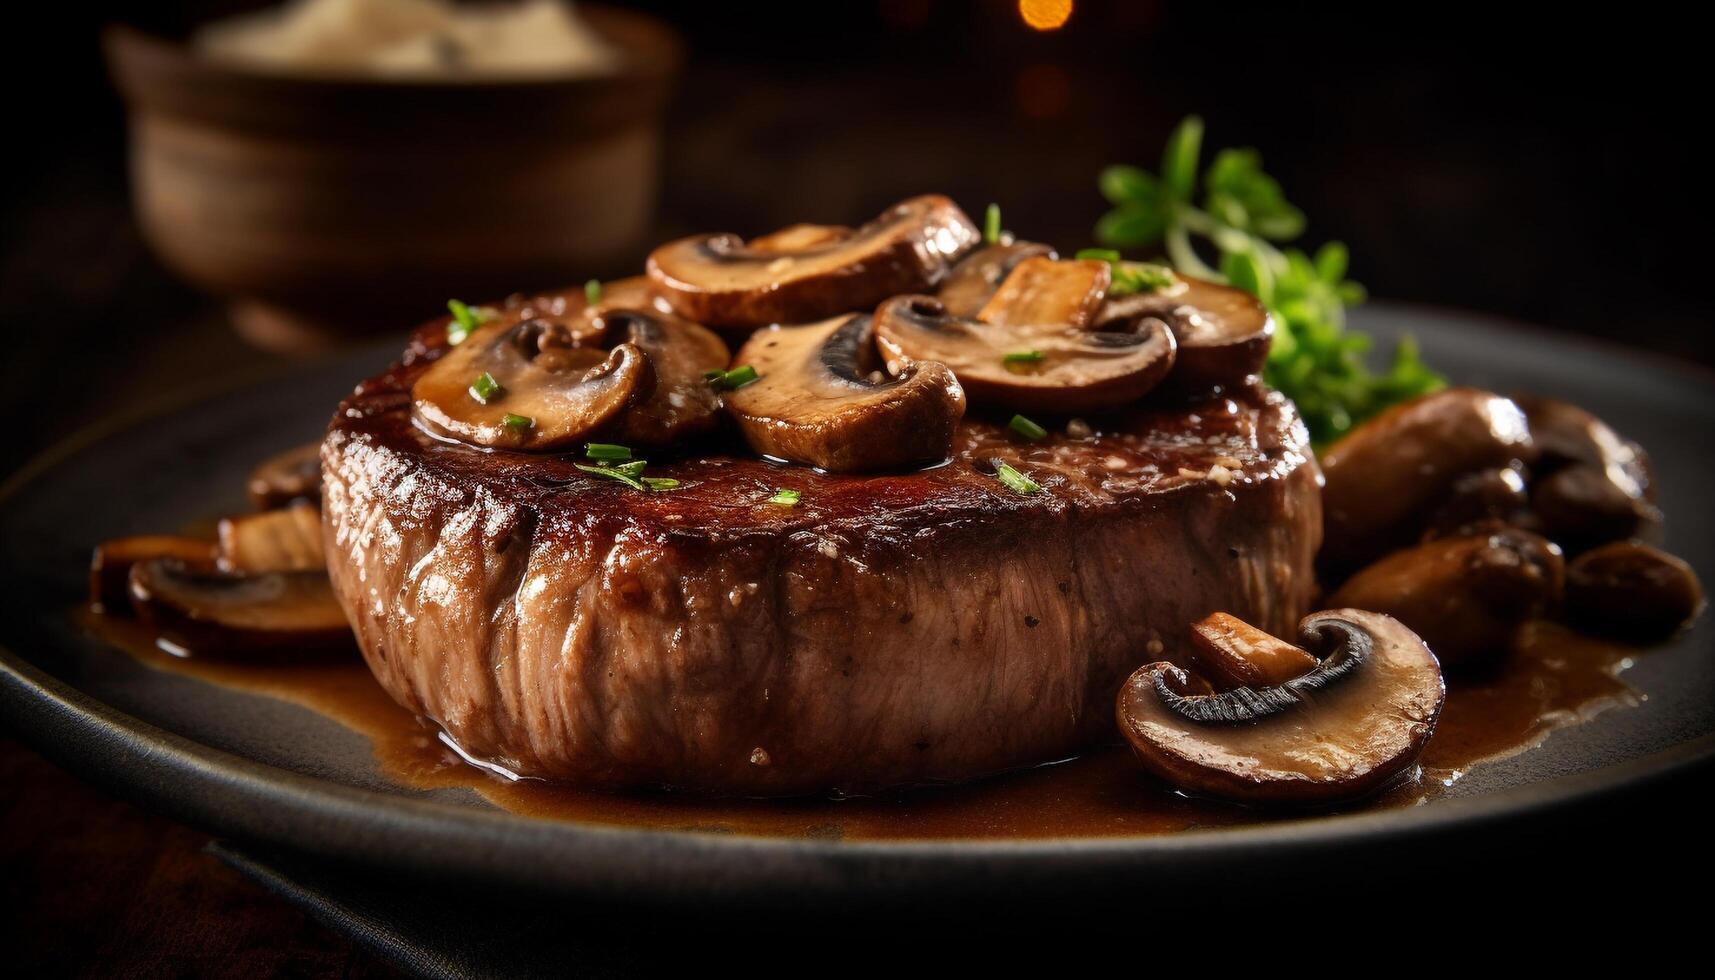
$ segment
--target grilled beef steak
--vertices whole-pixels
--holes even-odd
[[[398,702],[445,729],[468,753],[521,773],[605,786],[668,786],[722,793],[765,795],[864,790],[970,777],[1054,760],[1116,736],[1113,705],[1121,684],[1141,663],[1182,657],[1191,623],[1220,610],[1282,636],[1308,611],[1321,524],[1317,471],[1291,403],[1264,391],[1174,409],[1142,408],[1104,420],[1092,437],[1026,443],[993,419],[966,417],[947,465],[909,474],[831,475],[717,448],[676,458],[656,453],[647,472],[682,482],[670,492],[645,492],[577,470],[571,457],[487,451],[433,437],[412,424],[410,385],[441,352],[438,331],[425,330],[401,364],[366,382],[340,406],[323,447],[325,532],[331,577],[374,674]],[[998,459],[1040,483],[1040,493],[1018,494],[992,475]],[[802,491],[795,507],[766,502],[780,487]]]

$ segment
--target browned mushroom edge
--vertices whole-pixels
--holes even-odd
[[[954,431],[965,410],[965,394],[952,372],[939,363],[911,364],[892,376],[881,371],[873,337],[873,319],[866,315],[846,315],[811,325],[769,328],[755,333],[737,355],[737,362],[755,369],[758,379],[724,395],[725,406],[750,446],[761,455],[812,465],[833,472],[870,470],[942,461],[950,452]]]
[[[1387,616],[1358,609],[1335,609],[1310,615],[1300,623],[1300,647],[1314,667],[1280,684],[1213,691],[1187,670],[1169,663],[1150,663],[1134,673],[1122,689],[1116,708],[1118,723],[1142,765],[1154,775],[1188,793],[1263,804],[1321,804],[1364,796],[1410,770],[1434,730],[1446,692],[1435,655],[1409,628]]]
[[[1392,553],[1352,575],[1329,598],[1329,604],[1367,609],[1394,617],[1419,634],[1448,668],[1472,664],[1506,653],[1519,626],[1558,607],[1565,585],[1565,565],[1560,549],[1542,537],[1516,528],[1503,528],[1491,533],[1440,539]]]
[[[1109,264],[1094,260],[1060,261],[1033,256],[1019,263],[974,319],[951,316],[936,298],[925,296],[899,296],[882,303],[876,313],[876,339],[893,372],[911,363],[936,362],[948,366],[974,400],[1024,411],[1064,413],[1100,411],[1133,402],[1157,386],[1173,367],[1176,343],[1164,324],[1151,318],[1107,324],[1108,329],[1089,329],[1110,280]]]
[[[744,330],[773,324],[804,323],[858,310],[870,310],[887,297],[931,289],[943,279],[954,262],[980,242],[980,231],[950,199],[939,195],[924,195],[901,202],[850,234],[802,232],[823,226],[796,226],[747,244],[735,234],[698,235],[665,244],[650,254],[646,271],[654,286],[681,317],[718,328]]]

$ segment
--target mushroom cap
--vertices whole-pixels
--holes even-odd
[[[154,559],[167,558],[178,560],[185,567],[207,571],[215,569],[218,558],[217,543],[205,539],[174,535],[139,535],[106,540],[97,545],[93,552],[90,567],[90,604],[98,611],[115,612],[128,606],[130,599],[130,570],[138,563]]]
[[[792,226],[748,244],[735,234],[697,235],[668,243],[650,253],[647,275],[680,317],[721,328],[746,329],[779,323],[802,323],[856,310],[871,309],[887,296],[930,289],[945,276],[952,263],[980,242],[980,231],[949,198],[927,194],[898,203],[869,223],[849,233],[826,226]]]
[[[1107,263],[1095,260],[1058,261],[1038,256],[1021,261],[974,319],[951,316],[936,298],[925,296],[899,296],[882,303],[876,314],[876,340],[892,367],[913,362],[938,361],[950,368],[974,400],[1027,411],[1086,412],[1118,407],[1145,395],[1165,377],[1174,363],[1175,345],[1172,335],[1161,321],[1148,319],[1117,323],[1118,329],[1088,330],[1112,275]],[[1040,357],[1027,363],[1008,363],[1006,355],[1027,351]]]
[[[1446,497],[1454,482],[1471,471],[1506,466],[1516,460],[1530,462],[1536,453],[1523,411],[1511,400],[1491,392],[1461,386],[1433,393],[1390,408],[1353,429],[1323,453],[1325,534],[1323,559],[1335,567],[1352,567],[1415,539],[1434,506]]]
[[[1355,609],[1335,609],[1309,615],[1300,624],[1300,644],[1323,657],[1315,670],[1286,684],[1260,689],[1242,688],[1222,694],[1185,693],[1196,690],[1194,677],[1173,664],[1153,663],[1138,669],[1122,688],[1116,709],[1120,727],[1144,768],[1185,791],[1252,803],[1324,803],[1361,796],[1376,789],[1413,765],[1433,731],[1446,694],[1436,657],[1410,629],[1387,616]]]
[[[1098,323],[1154,318],[1165,323],[1177,342],[1177,353],[1170,382],[1181,391],[1199,391],[1245,384],[1262,372],[1276,327],[1271,315],[1253,295],[1240,289],[1178,274],[1174,283],[1156,290],[1107,298],[1097,316]]]
[[[326,566],[319,507],[304,501],[299,501],[283,508],[257,513],[224,518],[218,523],[219,565],[223,570],[247,573],[286,571],[324,571]]]
[[[485,447],[539,451],[565,449],[600,430],[654,386],[653,370],[647,357],[635,345],[621,344],[608,351],[595,346],[564,346],[545,351],[537,347],[542,320],[528,320],[518,324],[494,323],[480,328],[436,362],[416,382],[411,393],[417,417],[433,429],[457,439]],[[478,378],[486,374],[500,384],[500,395],[481,402],[472,389]],[[529,426],[506,425],[509,415],[531,419]],[[579,335],[573,342],[583,344],[588,339]]]
[[[1330,604],[1366,609],[1392,616],[1417,632],[1449,668],[1506,653],[1519,626],[1558,604],[1565,586],[1565,563],[1559,548],[1542,537],[1520,529],[1503,527],[1491,533],[1442,538],[1395,552],[1358,571],[1330,595]]]
[[[479,328],[428,369],[412,388],[416,415],[431,428],[458,439],[487,447],[539,451],[562,450],[595,435],[656,446],[713,426],[720,406],[703,373],[727,366],[729,351],[715,333],[665,311],[644,280],[637,278],[613,284],[594,305],[558,293],[522,302],[497,321]],[[474,380],[486,373],[501,387],[498,395],[483,402],[471,391]],[[530,425],[507,425],[508,415],[530,419]]]
[[[352,632],[324,572],[294,571],[246,575],[198,568],[176,559],[158,558],[137,563],[131,569],[129,583],[131,603],[139,619],[157,628],[197,653],[239,653],[286,648],[317,649],[349,646]]]
[[[954,431],[965,410],[965,394],[951,371],[939,363],[913,363],[891,378],[880,371],[874,346],[872,317],[861,314],[848,314],[805,326],[775,326],[755,333],[739,352],[735,363],[754,367],[759,379],[724,395],[724,405],[753,449],[764,455],[844,473],[943,461],[950,451]]]
[[[1703,589],[1695,570],[1682,559],[1645,544],[1634,542],[1615,542],[1591,550],[1569,563],[1566,574],[1567,614],[1579,627],[1645,642],[1664,639],[1695,619],[1704,607]]]

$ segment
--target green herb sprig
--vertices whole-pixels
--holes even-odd
[[[1365,362],[1372,338],[1346,330],[1346,309],[1366,298],[1362,286],[1347,279],[1348,253],[1343,244],[1329,241],[1314,253],[1276,245],[1298,238],[1306,226],[1304,214],[1287,201],[1278,182],[1266,173],[1255,149],[1227,149],[1217,152],[1201,177],[1202,204],[1196,203],[1204,126],[1200,117],[1185,118],[1169,137],[1158,175],[1127,164],[1103,169],[1097,185],[1112,207],[1095,225],[1096,239],[1113,250],[1161,246],[1175,271],[1251,291],[1271,311],[1278,326],[1264,370],[1265,381],[1295,400],[1317,444],[1327,443],[1384,408],[1445,386],[1445,380],[1421,361],[1416,344],[1408,337],[1397,345],[1387,368],[1378,374]],[[1198,239],[1218,257],[1212,267],[1198,250]]]
[[[759,380],[759,375],[753,365],[743,365],[729,370],[712,370],[704,372],[704,378],[716,387],[726,390],[736,390]]]

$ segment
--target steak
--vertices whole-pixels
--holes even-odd
[[[912,473],[835,475],[760,459],[719,437],[678,458],[656,453],[647,472],[681,481],[677,490],[647,493],[579,471],[570,457],[487,451],[433,437],[412,423],[410,384],[443,350],[436,331],[421,332],[401,363],[360,385],[338,410],[323,445],[324,528],[331,578],[373,674],[395,700],[445,731],[466,753],[518,773],[609,787],[659,786],[744,796],[858,791],[969,778],[1060,759],[1115,737],[1114,699],[1126,677],[1143,662],[1184,657],[1190,623],[1221,610],[1282,636],[1308,611],[1321,524],[1318,472],[1292,403],[1265,389],[1192,404],[1144,406],[1100,420],[1092,437],[1024,443],[1001,420],[970,416],[959,426],[950,463]],[[1042,491],[1022,496],[994,478],[995,461],[1006,461],[1039,483]],[[780,487],[803,492],[796,507],[766,502]]]

